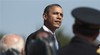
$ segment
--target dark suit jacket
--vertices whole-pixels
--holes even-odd
[[[27,55],[28,50],[28,46],[31,41],[31,40],[36,39],[36,36],[39,32],[44,31],[42,27],[41,29],[40,29],[33,33],[29,35],[27,39],[26,38],[25,50],[25,54]]]
[[[66,46],[58,51],[58,55],[97,55],[96,52],[96,46],[95,46],[91,44],[86,41],[83,40],[83,39],[76,37],[74,37],[69,45]]]

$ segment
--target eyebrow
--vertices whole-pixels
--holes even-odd
[[[63,18],[63,13],[57,12],[55,11],[54,10],[53,14],[59,14],[60,13],[60,14]]]

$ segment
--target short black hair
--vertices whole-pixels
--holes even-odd
[[[47,6],[44,10],[43,15],[46,13],[48,13],[50,8],[54,6],[57,6],[63,8],[58,4],[51,4]]]

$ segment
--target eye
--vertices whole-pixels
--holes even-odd
[[[60,16],[63,17],[63,14],[61,12]]]
[[[63,14],[58,12],[53,12],[54,15],[61,15],[59,16],[63,17]]]
[[[60,13],[56,12],[53,12],[54,15],[58,15]]]

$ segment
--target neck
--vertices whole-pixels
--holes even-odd
[[[48,26],[50,25],[44,25],[54,33],[56,30],[56,28],[54,27]]]

